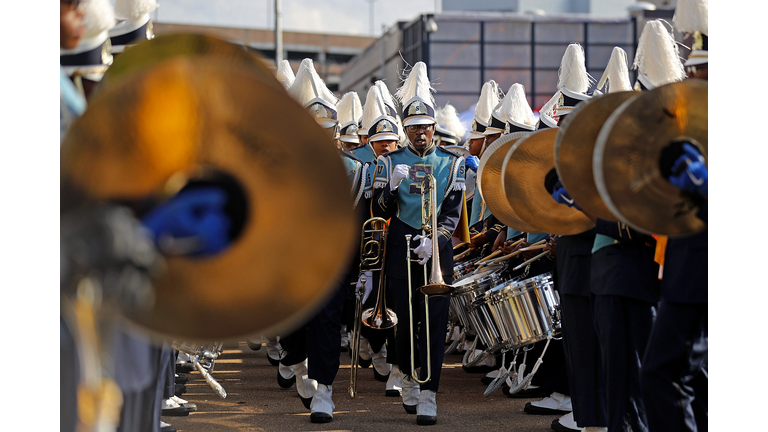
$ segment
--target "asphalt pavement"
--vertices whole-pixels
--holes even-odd
[[[245,342],[227,347],[215,362],[213,376],[228,391],[225,399],[220,398],[197,371],[189,374],[190,380],[183,398],[197,405],[198,410],[184,417],[164,416],[163,420],[182,432],[326,431],[418,431],[430,430],[453,431],[490,431],[503,430],[507,432],[525,431],[538,432],[551,431],[551,423],[560,415],[531,415],[523,412],[524,404],[537,399],[520,399],[507,397],[500,389],[486,398],[483,394],[488,386],[480,382],[484,373],[468,373],[461,368],[462,356],[458,354],[446,355],[437,399],[438,421],[435,426],[417,426],[415,415],[406,414],[400,397],[385,397],[385,384],[374,379],[372,367],[358,371],[357,398],[351,399],[348,393],[350,374],[350,361],[348,353],[340,353],[342,365],[333,384],[335,409],[333,421],[325,424],[310,423],[310,411],[303,406],[294,385],[288,389],[281,389],[277,383],[277,367],[269,364],[265,347],[254,352]]]

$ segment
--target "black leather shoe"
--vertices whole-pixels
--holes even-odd
[[[280,359],[274,359],[268,355],[267,357],[269,362],[272,366],[279,366]]]
[[[392,389],[390,390],[386,390],[385,392],[385,396],[388,397],[401,397],[401,395],[400,391]]]
[[[305,398],[299,395],[303,405],[306,407],[304,408],[310,409],[312,400],[314,398]]]
[[[175,374],[175,384],[184,384],[188,383],[189,380],[187,376],[183,373],[179,373]]]
[[[436,424],[437,420],[436,416],[418,415],[417,416],[417,424],[420,425],[432,425]]]
[[[567,414],[572,411],[553,409],[549,408],[545,408],[533,405],[528,401],[524,407],[524,412],[529,414],[546,415],[562,415]]]
[[[407,405],[403,403],[403,406],[405,410],[408,414],[416,414],[417,412],[417,405]]]
[[[333,419],[332,415],[326,413],[320,412],[314,412],[310,414],[310,419],[312,423],[328,423],[332,421]]]
[[[277,379],[278,385],[282,388],[287,389],[291,387],[295,382],[296,378],[295,375],[288,379],[283,377],[280,373],[279,369],[277,375]]]
[[[176,428],[169,424],[165,424],[164,427],[161,423],[160,432],[177,432]]]
[[[175,408],[166,408],[162,409],[162,416],[188,416],[190,411],[182,406]]]

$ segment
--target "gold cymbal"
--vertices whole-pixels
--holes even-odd
[[[595,181],[599,192],[606,205],[618,218],[634,228],[646,233],[673,236],[681,236],[695,234],[705,229],[705,224],[695,216],[697,205],[688,194],[672,186],[661,173],[660,163],[663,151],[671,145],[678,146],[680,141],[688,140],[698,147],[706,161],[708,144],[708,89],[706,80],[687,79],[680,82],[658,87],[624,103],[608,118],[597,139],[594,159]]]
[[[269,62],[256,53],[247,50],[242,46],[207,35],[188,33],[176,33],[157,36],[151,40],[145,40],[127,49],[116,58],[104,75],[97,88],[97,92],[109,85],[119,81],[127,76],[143,69],[154,66],[161,62],[178,57],[207,56],[213,61],[240,61],[252,66],[252,73],[258,76],[266,83],[278,89],[284,89],[269,66]]]
[[[518,140],[530,134],[532,132],[516,132],[503,135],[487,148],[481,157],[478,169],[477,182],[483,201],[494,216],[506,225],[511,226],[524,224],[511,207],[504,190],[504,185],[502,181],[502,167],[506,154]]]
[[[555,171],[554,150],[557,129],[545,129],[533,133],[517,142],[506,155],[502,169],[504,173],[504,188],[508,201],[522,221],[526,223],[525,227],[510,226],[520,231],[564,235],[578,234],[594,227],[594,223],[579,210],[556,202],[545,187],[545,179],[548,173]]]
[[[596,139],[605,121],[616,108],[628,99],[639,95],[639,93],[629,91],[605,94],[581,103],[569,114],[563,118],[559,128],[555,145],[555,161],[559,178],[571,197],[584,211],[595,217],[609,221],[618,221],[617,217],[611,213],[600,196],[595,185],[593,171],[593,155]]]
[[[161,188],[168,179],[180,172],[192,178],[201,170],[214,170],[235,178],[248,204],[241,232],[229,247],[220,254],[204,258],[169,256],[165,259],[166,272],[154,280],[155,303],[148,311],[126,317],[153,334],[178,340],[215,341],[241,340],[254,334],[278,334],[290,330],[317,311],[336,284],[336,278],[348,265],[348,259],[359,235],[346,173],[333,143],[305,109],[279,89],[267,84],[242,63],[202,57],[176,58],[134,74],[105,89],[68,131],[61,147],[61,172],[64,181],[87,194],[93,200],[139,200]],[[315,246],[333,253],[313,253]]]

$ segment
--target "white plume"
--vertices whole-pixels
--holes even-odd
[[[287,89],[290,88],[295,80],[295,76],[293,71],[288,60],[282,60],[278,67],[276,74],[276,77],[281,84]]]
[[[380,94],[384,103],[389,106],[393,109],[396,114],[397,110],[397,105],[388,88],[386,84],[382,80],[378,80],[374,83],[379,89]]]
[[[103,32],[108,30],[116,24],[115,13],[113,8],[109,0],[89,0],[84,3],[84,33],[82,39],[84,40],[96,37]]]
[[[561,63],[558,73],[558,83],[557,88],[560,89],[564,87],[575,92],[582,93],[586,93],[591,83],[594,82],[594,78],[589,75],[586,70],[584,50],[577,42],[569,44],[563,57]]]
[[[155,10],[158,6],[157,0],[115,0],[115,7],[114,5],[115,16],[119,19],[132,20],[136,20]]]
[[[327,88],[324,82],[317,73],[314,67],[312,59],[305,58],[300,65],[294,82],[288,90],[289,95],[305,107],[309,101],[315,98],[319,98],[334,106],[338,101],[334,94]]]
[[[343,126],[351,122],[358,123],[362,117],[362,104],[358,95],[356,92],[352,91],[344,94],[336,107],[339,124]]]
[[[498,85],[495,81],[491,80],[483,84],[480,97],[476,106],[474,118],[482,121],[483,124],[489,124],[492,113],[494,109],[500,102]]]
[[[512,120],[519,123],[534,126],[536,123],[536,118],[533,113],[527,100],[523,84],[515,83],[510,88],[505,99],[510,98],[510,106],[507,119]]]
[[[633,67],[637,69],[656,87],[685,79],[686,75],[678,50],[677,45],[672,35],[667,29],[662,20],[653,20],[646,23],[639,40]]]
[[[401,87],[397,90],[395,95],[403,105],[412,98],[418,96],[434,107],[434,99],[432,93],[436,92],[432,87],[428,77],[426,64],[422,62],[417,62],[412,68],[405,79]]]
[[[367,130],[371,127],[374,120],[383,115],[386,115],[386,111],[383,110],[383,104],[378,86],[374,85],[369,88],[366,97],[365,105],[363,107],[362,128],[367,134]]]
[[[448,103],[445,106],[436,111],[435,117],[438,125],[454,133],[457,137],[462,138],[467,132],[466,128],[462,123],[454,106]]]
[[[609,61],[600,80],[597,85],[597,89],[602,89],[607,82],[607,93],[612,93],[626,91],[631,91],[632,87],[629,79],[628,60],[626,52],[621,47],[614,47]]]
[[[674,24],[678,30],[686,34],[698,31],[705,35],[708,35],[708,0],[678,0],[673,19]]]

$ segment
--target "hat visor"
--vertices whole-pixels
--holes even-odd
[[[423,117],[414,117],[405,119],[402,126],[418,125],[422,125],[437,124],[434,118],[427,117]]]
[[[321,128],[326,129],[332,128],[336,126],[338,122],[333,120],[323,119],[316,119],[316,120],[318,124]]]
[[[501,134],[504,132],[503,130],[489,127],[482,133],[484,136],[496,134]]]
[[[377,134],[370,137],[368,141],[371,142],[381,141],[386,140],[390,140],[399,141],[399,136],[395,134],[389,133],[384,133],[380,134]]]
[[[360,143],[360,141],[359,137],[347,135],[344,135],[340,137],[340,141],[348,143]]]

